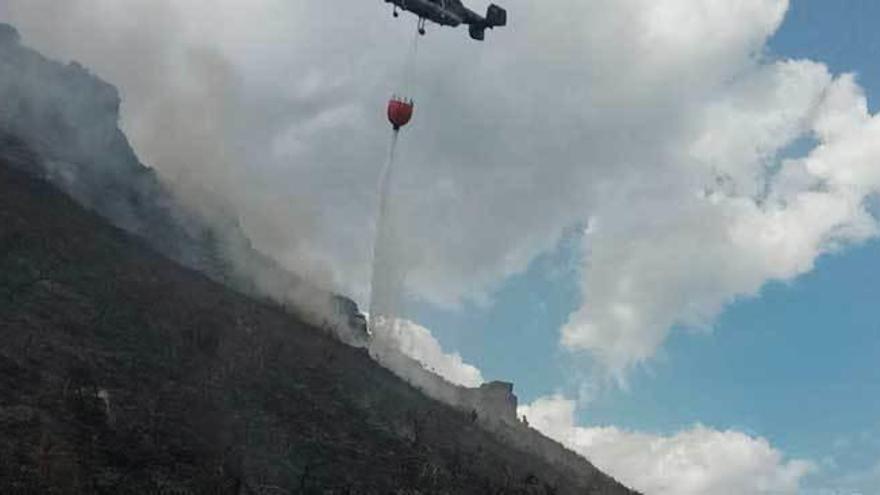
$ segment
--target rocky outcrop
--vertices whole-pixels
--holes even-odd
[[[370,352],[374,359],[428,396],[452,406],[469,416],[474,423],[502,439],[506,444],[523,451],[532,452],[547,462],[564,470],[571,478],[587,484],[602,473],[586,459],[532,428],[517,417],[517,400],[512,383],[495,381],[473,388],[456,385],[425,368],[420,362],[398,351],[390,341],[386,342],[380,333],[370,344]]]

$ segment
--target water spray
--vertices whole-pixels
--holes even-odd
[[[371,252],[372,266],[369,300],[370,328],[374,327],[381,317],[390,317],[395,308],[394,299],[401,290],[402,280],[398,280],[395,264],[400,262],[392,254],[395,242],[390,207],[396,149],[400,130],[411,121],[414,111],[414,101],[394,94],[388,102],[386,112],[387,118],[393,129],[387,160],[381,171],[378,185],[379,197],[376,220],[375,235]],[[414,77],[416,60],[418,52],[419,36],[415,36],[403,65],[403,72],[401,76],[403,91],[410,92]]]

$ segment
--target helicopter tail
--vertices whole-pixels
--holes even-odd
[[[486,20],[487,27],[499,27],[507,25],[507,14],[506,10],[492,3],[487,9]]]
[[[469,28],[469,32],[472,39],[483,41],[485,37],[485,32],[486,28],[490,28],[505,26],[507,23],[507,15],[506,10],[494,4],[492,4],[488,7],[485,19],[482,22],[471,24]]]

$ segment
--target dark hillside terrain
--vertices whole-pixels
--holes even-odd
[[[472,422],[468,415],[431,400],[372,361],[365,351],[346,346],[273,304],[244,296],[158,254],[139,240],[84,209],[47,182],[23,172],[37,156],[15,138],[0,135],[0,493],[440,493],[633,494],[605,475],[564,472],[531,454],[510,448]]]

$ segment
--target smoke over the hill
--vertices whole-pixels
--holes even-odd
[[[751,0],[735,2],[560,0],[549,3],[510,0],[506,7],[524,21],[494,32],[490,43],[474,44],[453,30],[435,30],[422,44],[414,94],[420,111],[399,150],[402,163],[395,200],[400,209],[398,266],[407,274],[403,289],[408,297],[452,308],[464,301],[486,302],[506,277],[524,270],[535,256],[553,246],[567,226],[590,224],[583,246],[582,304],[561,330],[561,343],[570,350],[588,350],[611,370],[622,371],[653,356],[673,327],[706,328],[730,300],[756,294],[768,280],[789,280],[810,270],[819,256],[877,235],[876,221],[864,204],[880,187],[875,161],[877,124],[854,77],[832,75],[823,64],[804,60],[776,60],[764,52],[766,40],[780,25],[788,6],[787,0]],[[13,21],[36,47],[60,58],[77,58],[122,88],[124,125],[141,157],[179,190],[180,196],[209,214],[222,208],[234,212],[253,244],[288,268],[366,301],[377,178],[389,133],[381,114],[408,49],[410,24],[385,19],[382,2],[258,2],[213,1],[9,0],[0,7],[0,18]]]
[[[0,153],[21,169],[49,180],[86,207],[102,215],[115,225],[146,239],[153,248],[182,264],[247,293],[272,298],[283,304],[292,306],[313,323],[339,328],[341,337],[349,339],[344,314],[340,314],[331,294],[315,284],[282,269],[279,264],[254,249],[241,227],[234,210],[205,194],[188,194],[183,190],[171,191],[153,170],[140,163],[119,126],[120,97],[116,88],[77,63],[63,64],[45,57],[24,44],[15,27],[0,23]]]

